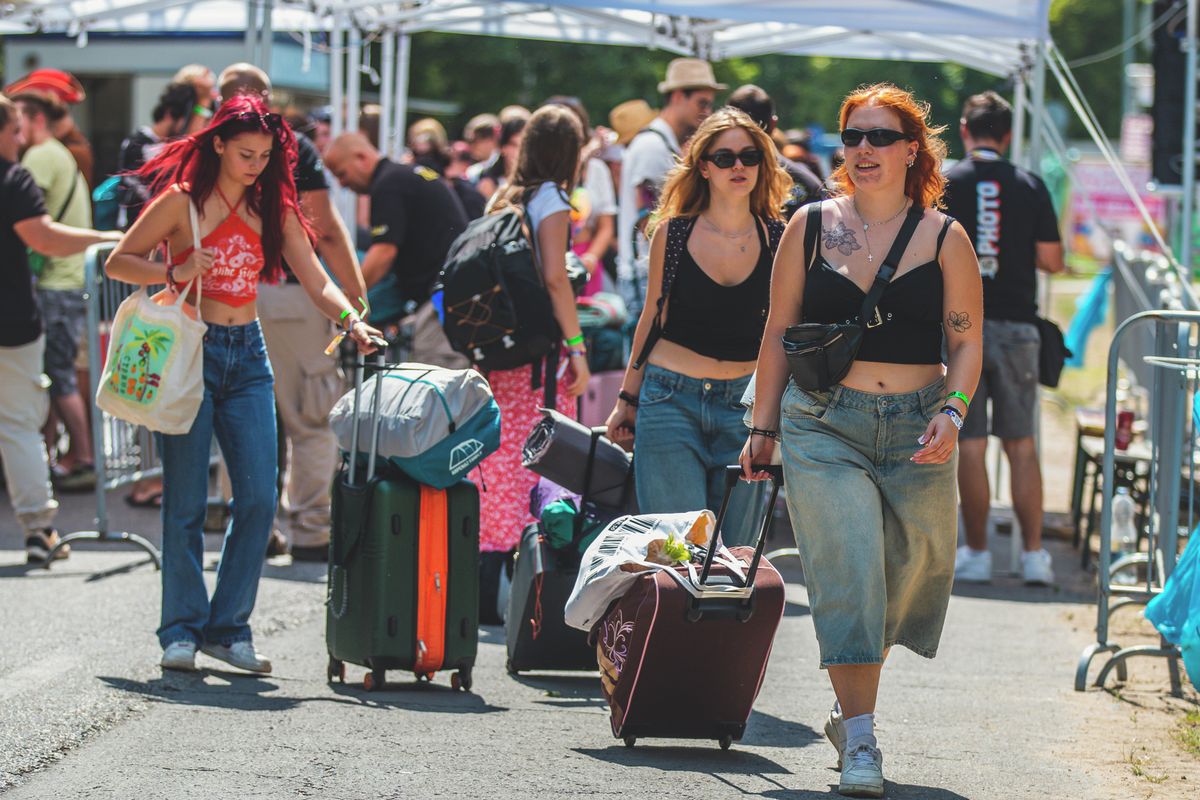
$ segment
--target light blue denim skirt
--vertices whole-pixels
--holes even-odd
[[[828,392],[806,392],[789,381],[781,406],[782,451],[788,506],[802,562],[823,668],[832,665],[882,663],[886,648],[900,644],[929,659],[936,654],[952,586],[957,530],[956,470],[957,452],[945,465],[916,464],[909,459],[921,448],[918,440],[946,398],[943,378],[917,392],[887,395],[866,393],[838,385]]]

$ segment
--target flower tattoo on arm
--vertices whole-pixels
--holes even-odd
[[[828,250],[836,249],[842,256],[850,256],[853,252],[862,248],[856,239],[854,232],[847,227],[840,221],[833,230],[822,229],[824,247]]]
[[[970,321],[969,314],[965,312],[960,312],[950,311],[947,320],[950,327],[955,331],[959,333],[964,333],[972,327],[972,322]]]

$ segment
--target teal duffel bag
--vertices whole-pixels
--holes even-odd
[[[500,413],[485,377],[476,370],[453,370],[417,363],[382,366],[363,386],[358,413],[360,460],[365,460],[372,434],[370,425],[376,390],[380,391],[379,439],[377,468],[395,467],[420,483],[440,489],[454,485],[500,445]],[[328,416],[343,452],[350,453],[354,425],[354,394],[352,390],[339,399]]]

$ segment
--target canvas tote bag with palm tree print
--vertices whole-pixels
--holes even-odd
[[[175,435],[189,432],[204,397],[203,340],[208,326],[197,317],[203,283],[199,274],[180,291],[169,286],[150,297],[145,286],[141,287],[121,303],[112,323],[112,334],[96,398],[97,406],[112,416],[157,432]],[[200,248],[199,226],[195,204],[188,199],[189,218],[195,250]],[[194,284],[197,291],[196,308],[184,301]]]

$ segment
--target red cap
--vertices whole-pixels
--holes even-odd
[[[85,100],[86,94],[78,79],[69,73],[56,69],[42,68],[34,71],[6,87],[4,93],[10,96],[30,91],[48,94],[66,104],[75,104]]]

